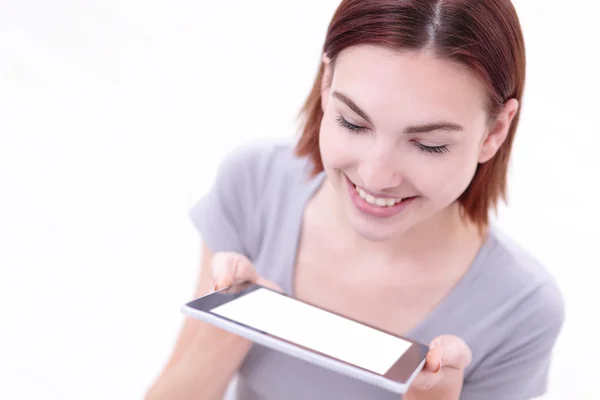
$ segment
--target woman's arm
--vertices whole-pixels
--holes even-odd
[[[240,337],[203,322],[187,317],[185,321],[179,337],[169,361],[146,395],[145,400],[199,399],[206,400],[221,400],[226,392],[229,381],[236,372],[251,346],[250,342]],[[213,252],[203,244],[203,254],[195,297],[199,297],[213,290],[211,275],[211,264],[213,257]]]

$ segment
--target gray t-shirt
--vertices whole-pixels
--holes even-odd
[[[407,337],[427,344],[438,335],[449,334],[460,336],[470,346],[474,360],[465,372],[462,400],[519,400],[537,397],[545,392],[553,345],[562,327],[564,316],[563,300],[555,282],[537,260],[513,242],[493,224],[485,243],[469,270],[450,293]],[[293,272],[304,210],[307,202],[323,182],[324,174],[311,178],[309,160],[295,157],[291,145],[250,145],[232,153],[222,162],[213,187],[205,197],[191,209],[190,215],[201,236],[212,251],[232,251],[246,255],[263,277],[278,284],[288,293],[292,293]],[[398,395],[255,344],[239,370],[234,398],[241,400],[322,400],[343,399],[398,400]]]

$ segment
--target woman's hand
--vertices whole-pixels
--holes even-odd
[[[471,363],[472,357],[471,351],[467,344],[461,339],[455,336],[449,335],[443,335],[436,338],[431,342],[425,365],[420,374],[416,377],[407,394],[406,398],[410,400],[433,399],[459,399],[463,381],[464,369]]]
[[[215,253],[211,261],[211,277],[215,291],[239,284],[243,282],[251,282],[280,292],[284,292],[279,286],[274,283],[260,277],[248,258],[240,254],[231,252],[219,252]]]

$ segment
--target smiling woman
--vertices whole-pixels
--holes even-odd
[[[518,19],[510,0],[343,0],[327,31],[319,72],[302,111],[303,132],[295,147],[271,146],[239,150],[224,160],[212,190],[191,211],[192,220],[203,238],[204,254],[197,296],[227,286],[239,279],[254,281],[386,331],[431,344],[425,366],[404,399],[529,399],[544,393],[554,345],[563,323],[563,302],[554,280],[536,259],[489,222],[489,214],[505,194],[508,161],[517,126],[525,76],[524,44]],[[233,375],[238,374],[237,399],[394,399],[397,395],[259,346],[205,324],[188,320],[167,367],[150,392],[148,398],[185,398],[200,392],[208,399],[220,398]]]

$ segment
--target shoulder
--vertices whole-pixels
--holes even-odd
[[[488,239],[487,250],[481,261],[485,264],[481,273],[481,282],[486,288],[486,293],[495,297],[497,302],[496,309],[503,310],[506,314],[505,324],[523,326],[539,323],[540,334],[546,331],[548,335],[555,335],[562,325],[564,318],[564,300],[558,284],[548,268],[533,254],[522,245],[517,242],[498,226],[493,226]]]
[[[282,216],[290,213],[309,190],[311,186],[310,163],[307,159],[297,157],[292,144],[273,142],[242,144],[225,155],[218,166],[216,175],[209,191],[191,210],[192,221],[209,246],[214,251],[234,251],[244,254],[253,260],[259,254],[266,236],[275,234],[277,224],[281,224]]]
[[[218,177],[232,181],[240,185],[239,189],[246,189],[258,192],[279,187],[281,185],[299,183],[309,178],[309,161],[295,155],[293,144],[270,141],[259,143],[246,143],[229,152],[223,159],[219,167]]]
[[[563,299],[558,284],[548,268],[532,253],[497,226],[492,226],[488,240],[490,263],[491,268],[487,268],[485,273],[510,295],[519,297],[520,293],[530,306],[539,303],[540,307],[555,311],[556,317],[562,316],[564,305]]]
[[[563,296],[555,279],[540,260],[497,227],[493,227],[480,260],[480,270],[474,280],[472,289],[478,294],[476,304],[470,309],[479,320],[473,322],[473,330],[479,333],[471,337],[474,353],[474,362],[467,371],[465,386],[465,398],[471,399],[466,393],[489,394],[490,399],[512,392],[513,398],[520,399],[544,393],[553,350],[564,323],[565,311]]]

